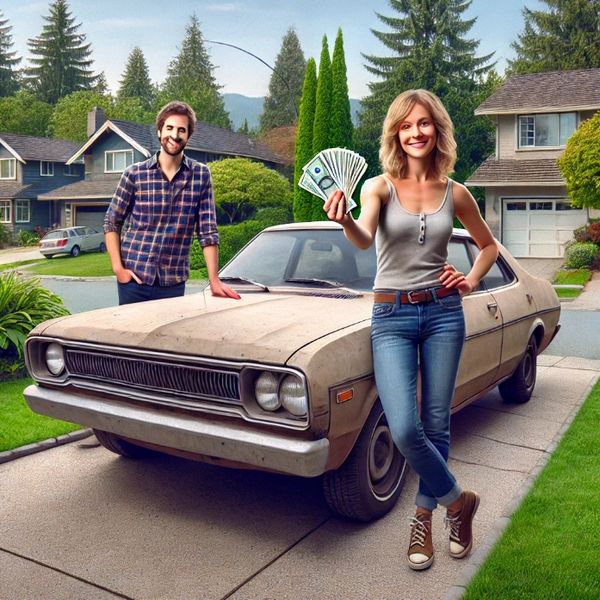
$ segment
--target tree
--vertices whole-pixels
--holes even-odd
[[[592,118],[582,123],[569,139],[564,153],[558,161],[559,168],[565,180],[570,199],[573,206],[580,208],[593,208],[600,209],[600,112],[596,112]]]
[[[595,68],[600,67],[600,0],[541,0],[548,6],[548,10],[532,10],[526,7],[522,10],[525,21],[524,29],[517,41],[510,45],[517,53],[517,58],[509,62],[509,71],[518,74],[550,71]]]
[[[315,111],[315,117],[313,129],[313,155],[330,146],[330,122],[332,87],[331,63],[328,46],[327,37],[323,36],[317,81],[317,85]]]
[[[455,124],[459,161],[463,155],[463,148],[471,143],[470,139],[481,137],[480,128],[489,133],[491,126],[482,119],[476,119],[472,112],[473,101],[486,74],[494,66],[490,62],[492,54],[480,57],[475,55],[479,42],[465,37],[476,19],[462,20],[462,13],[471,5],[471,0],[393,0],[390,5],[400,16],[389,17],[377,13],[378,18],[393,31],[373,31],[374,35],[391,51],[391,55],[383,57],[365,56],[367,70],[381,80],[369,83],[370,95],[362,101],[359,126],[355,134],[355,145],[369,163],[369,176],[379,173],[378,142],[387,109],[395,97],[404,90],[418,88],[428,89],[438,95],[445,104]],[[462,180],[468,169],[464,169],[458,180]]]
[[[334,47],[331,70],[332,74],[332,93],[330,125],[331,132],[330,147],[343,147],[352,148],[353,128],[348,91],[347,74],[344,51],[342,30],[339,28]]]
[[[129,55],[122,77],[117,95],[117,99],[128,98],[139,98],[146,109],[150,109],[154,99],[155,94],[155,90],[150,78],[147,62],[141,49],[135,46]]]
[[[296,33],[293,28],[289,28],[283,39],[282,45],[274,66],[274,70],[270,80],[268,94],[265,99],[263,112],[260,118],[261,130],[265,131],[277,127],[297,123],[297,107],[300,102],[304,74],[306,63],[302,49]]]
[[[49,123],[53,110],[52,106],[35,98],[31,92],[22,90],[13,96],[0,98],[0,131],[14,133],[44,137],[48,135]]]
[[[14,69],[21,59],[16,57],[16,52],[12,51],[13,42],[11,33],[12,27],[8,25],[8,20],[3,18],[2,10],[0,12],[0,97],[13,95],[17,91],[19,86],[17,75]]]
[[[39,99],[54,104],[61,98],[75,91],[90,89],[94,84],[97,78],[90,69],[92,64],[90,44],[85,44],[85,35],[78,32],[81,25],[75,23],[69,11],[66,0],[55,0],[50,6],[50,15],[44,17],[46,24],[38,37],[28,40],[30,51],[34,56],[30,60],[32,66],[25,70],[26,83],[34,92]]]
[[[224,103],[219,91],[221,87],[217,83],[213,73],[214,69],[204,45],[203,38],[197,17],[192,14],[179,54],[170,64],[165,82],[156,102],[156,109],[173,100],[181,100],[190,104],[196,113],[197,119],[217,126],[231,129],[231,124],[228,112],[225,110]]]
[[[261,164],[247,159],[239,158],[211,162],[210,167],[214,187],[215,203],[218,213],[225,216],[229,224],[238,223],[253,218],[260,209],[280,207],[291,207],[291,194],[289,182],[285,177]]]
[[[303,85],[295,147],[295,162],[293,191],[294,195],[294,221],[310,221],[312,210],[312,205],[315,200],[311,194],[298,186],[298,182],[302,174],[302,167],[312,158],[313,132],[316,100],[317,80],[316,62],[311,57],[307,62]]]

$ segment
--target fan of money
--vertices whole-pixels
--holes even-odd
[[[346,200],[346,213],[358,206],[351,196],[367,167],[365,159],[357,153],[345,148],[330,148],[320,152],[303,167],[303,173],[298,183],[300,187],[321,198],[326,201],[331,193],[339,189],[344,193]]]

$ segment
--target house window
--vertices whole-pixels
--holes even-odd
[[[117,151],[105,151],[105,173],[120,173],[127,167],[133,164],[133,150],[121,150]]]
[[[576,113],[556,113],[554,114],[541,114],[535,115],[519,116],[519,147],[523,148],[542,147],[558,147],[565,146],[567,141],[570,136],[576,129]]]
[[[40,175],[43,176],[53,176],[54,174],[54,164],[53,162],[45,161],[40,161]]]
[[[78,174],[77,169],[76,169],[74,164],[64,164],[63,174],[66,176],[77,176]]]
[[[11,223],[11,200],[0,200],[0,223]]]
[[[14,158],[9,158],[7,159],[0,159],[0,179],[16,179],[15,172],[15,164],[16,162]]]
[[[15,202],[15,223],[26,223],[30,222],[30,200],[26,199],[17,199]]]

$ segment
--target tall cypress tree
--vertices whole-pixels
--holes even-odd
[[[313,157],[313,132],[316,100],[317,82],[317,72],[315,60],[311,57],[307,62],[304,79],[300,106],[295,148],[294,193],[294,204],[293,209],[295,221],[311,221],[312,206],[315,201],[313,195],[297,186],[302,173],[302,167]]]
[[[532,10],[526,7],[522,10],[525,21],[524,31],[519,35],[519,40],[510,45],[517,51],[517,58],[509,62],[509,71],[517,74],[562,70],[594,68],[600,67],[600,0],[541,0],[547,5],[549,10]]]
[[[332,89],[331,118],[330,125],[331,131],[330,146],[352,148],[353,128],[348,90],[347,77],[347,72],[345,60],[342,31],[339,28],[334,47],[331,70],[332,74]]]
[[[50,15],[43,17],[46,22],[41,33],[38,37],[28,40],[30,51],[33,56],[30,60],[31,66],[25,70],[26,83],[41,100],[54,104],[61,98],[73,92],[92,88],[97,78],[90,68],[93,62],[91,58],[91,45],[85,43],[85,35],[79,32],[80,24],[75,24],[75,20],[71,15],[66,0],[55,0],[50,6]]]
[[[221,127],[232,128],[229,115],[225,108],[219,85],[214,76],[214,67],[207,53],[197,17],[192,15],[178,56],[170,63],[166,79],[158,99],[158,104],[163,104],[171,100],[182,100],[187,102],[193,107],[198,119]]]
[[[329,53],[327,37],[323,36],[318,74],[316,98],[315,115],[313,134],[313,155],[330,146],[330,116],[331,110],[332,88],[331,60]]]
[[[12,51],[13,42],[11,32],[12,26],[8,25],[8,20],[3,18],[3,14],[0,10],[0,97],[13,95],[18,89],[18,83],[17,76],[14,69],[21,59],[16,56],[16,52]]]
[[[139,47],[134,47],[129,56],[122,77],[117,95],[118,99],[127,98],[139,98],[145,108],[149,108],[153,101],[154,97],[154,89],[149,74],[148,66],[144,55],[142,51]]]
[[[274,66],[274,70],[270,80],[268,94],[265,99],[263,112],[260,118],[260,126],[263,131],[282,126],[295,124],[297,120],[297,108],[300,102],[306,63],[302,49],[296,33],[293,28],[289,28],[283,39],[282,45]]]

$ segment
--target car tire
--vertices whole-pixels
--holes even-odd
[[[408,466],[404,458],[395,445],[379,400],[377,400],[355,445],[350,454],[342,466],[336,470],[325,473],[323,477],[323,488],[326,501],[333,511],[347,518],[366,522],[382,517],[392,509],[396,503],[403,487]]]
[[[42,255],[47,259],[51,259],[54,255]]]
[[[521,404],[527,402],[531,397],[536,382],[537,370],[537,344],[535,336],[532,335],[529,340],[524,354],[515,371],[510,377],[499,385],[499,390],[502,397],[505,402]]]
[[[102,253],[106,252],[106,246],[104,242],[102,242],[99,246],[99,248],[98,249],[100,253]]]
[[[80,253],[80,247],[76,245],[71,249],[70,253],[72,257],[77,257]]]
[[[156,455],[156,452],[141,446],[138,446],[127,441],[110,432],[93,429],[94,434],[102,446],[106,449],[127,458],[144,458]]]

